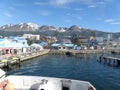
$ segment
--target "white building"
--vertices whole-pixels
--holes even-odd
[[[25,45],[27,45],[27,41],[25,37],[12,36],[11,36],[7,38],[9,39],[8,40],[12,41],[13,42],[21,43]]]
[[[105,37],[95,37],[95,39],[99,42],[103,42],[104,38]]]
[[[40,35],[28,34],[24,34],[23,37],[30,38],[32,38],[36,40],[40,40]]]

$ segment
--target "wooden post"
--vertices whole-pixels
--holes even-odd
[[[117,64],[120,65],[120,60],[117,60]]]

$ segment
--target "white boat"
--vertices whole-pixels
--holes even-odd
[[[4,71],[0,69],[0,90],[96,90],[89,82],[85,81],[74,80],[70,79],[56,78],[48,77],[32,76],[18,76],[14,75],[6,76]],[[6,84],[5,85],[4,87],[1,87],[2,83]]]

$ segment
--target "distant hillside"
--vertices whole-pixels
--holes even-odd
[[[18,35],[21,34],[27,33],[42,34],[40,33],[47,35],[59,36],[62,35],[62,36],[65,35],[69,35],[78,34],[82,36],[86,36],[88,37],[92,35],[100,37],[100,36],[105,37],[107,36],[107,33],[105,32],[100,31],[96,30],[88,29],[80,27],[76,25],[74,25],[70,27],[60,27],[50,26],[46,25],[40,26],[36,24],[30,23],[22,23],[20,24],[15,24],[17,25],[10,24],[4,25],[0,27],[0,34],[4,36]],[[118,33],[113,33],[113,37],[115,38],[119,38],[118,37],[120,34]]]

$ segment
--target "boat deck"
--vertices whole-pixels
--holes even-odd
[[[47,77],[31,76],[9,76],[5,79],[7,79],[15,86],[15,90],[88,90],[89,87],[93,89],[90,90],[96,90],[89,82],[85,81],[74,80],[68,79],[53,78]]]

